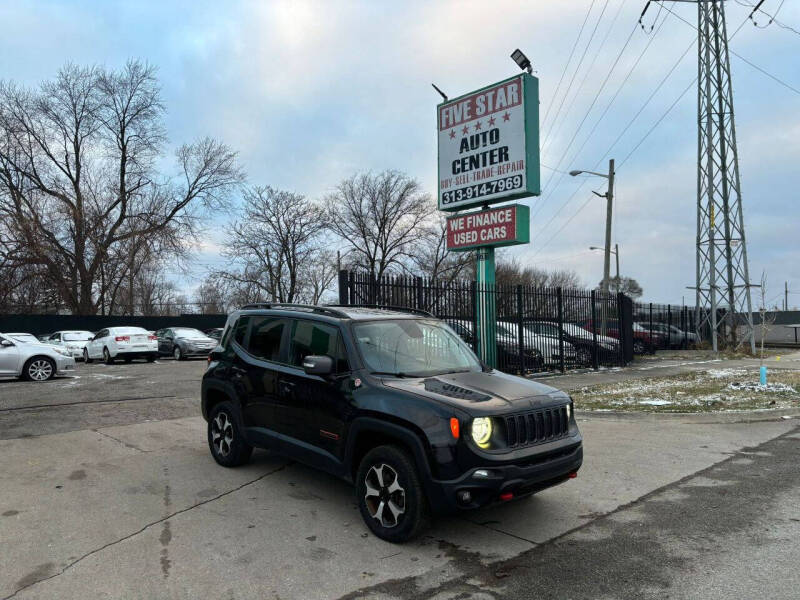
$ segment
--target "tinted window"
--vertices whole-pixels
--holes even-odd
[[[245,347],[245,339],[250,318],[251,317],[241,317],[237,322],[234,328],[234,339],[240,346]]]
[[[266,316],[261,317],[252,317],[252,322],[248,344],[247,348],[250,353],[260,358],[267,360],[281,362],[281,342],[286,321],[281,318]]]
[[[305,357],[310,355],[323,356],[328,356],[334,359],[336,372],[341,373],[349,370],[346,354],[338,328],[314,321],[294,320],[292,324],[292,330],[290,336],[289,363],[295,366],[301,366]]]

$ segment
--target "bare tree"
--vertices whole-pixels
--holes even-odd
[[[323,253],[323,234],[326,228],[322,209],[301,195],[279,190],[266,186],[247,189],[244,194],[244,215],[230,226],[224,253],[232,261],[233,267],[215,272],[215,278],[224,280],[245,290],[257,290],[259,299],[281,302],[316,301],[328,289],[335,275],[335,262],[329,253]],[[331,266],[324,268],[326,262]]]
[[[513,257],[509,259],[503,258],[497,261],[495,277],[496,285],[525,285],[534,287],[573,288],[579,288],[583,286],[582,282],[578,274],[573,271],[561,269],[551,271],[532,266],[523,266],[517,258]]]
[[[326,220],[331,231],[347,245],[350,258],[354,265],[367,271],[374,278],[380,279],[393,266],[399,267],[416,254],[418,243],[430,234],[428,223],[435,209],[431,196],[423,191],[417,181],[400,172],[389,170],[376,174],[368,173],[356,174],[342,181],[326,201]]]
[[[434,226],[425,227],[425,234],[415,245],[415,250],[411,253],[405,269],[413,274],[425,277],[443,284],[447,284],[459,279],[474,276],[474,252],[453,252],[447,250],[447,222],[444,216],[439,215]]]
[[[617,276],[609,278],[609,290],[611,294],[622,293],[634,299],[636,299],[642,296],[643,292],[641,285],[633,278],[627,277],[618,277]],[[602,280],[598,285],[597,289],[601,291],[603,284]]]
[[[120,71],[66,65],[54,80],[42,84],[38,90],[28,90],[6,82],[0,84],[0,216],[14,240],[27,248],[21,262],[39,267],[64,304],[76,314],[95,314],[109,291],[136,264],[137,245],[131,241],[160,238],[161,248],[178,246],[181,238],[192,238],[205,210],[222,207],[231,191],[244,179],[235,163],[235,153],[218,141],[207,139],[178,147],[176,155],[180,176],[175,179],[166,178],[156,170],[164,152],[163,106],[154,67],[132,60]],[[133,254],[120,264],[107,265],[122,258],[120,247],[133,244]]]

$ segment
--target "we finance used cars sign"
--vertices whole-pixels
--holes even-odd
[[[538,79],[528,74],[522,74],[477,91],[443,103],[437,107],[438,135],[438,206],[440,210],[453,211],[472,206],[489,204],[540,194],[538,105]]]
[[[513,204],[498,208],[447,217],[447,249],[451,251],[462,251],[484,246],[504,246],[529,243],[529,208],[523,205]]]

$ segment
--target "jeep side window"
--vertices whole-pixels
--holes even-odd
[[[298,319],[293,321],[290,338],[289,357],[289,363],[294,366],[302,367],[303,359],[308,355],[328,356],[334,359],[336,373],[346,372],[350,370],[340,333],[338,328],[315,321]]]
[[[269,316],[257,316],[252,318],[252,324],[247,348],[250,354],[269,361],[279,362],[283,362],[281,352],[281,343],[286,322],[284,318]]]
[[[245,348],[245,339],[250,318],[245,316],[239,318],[234,327],[234,339],[241,347]]]

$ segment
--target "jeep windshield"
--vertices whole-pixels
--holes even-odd
[[[445,323],[435,320],[407,319],[362,322],[354,325],[355,338],[361,355],[368,369],[375,374],[385,374],[399,376],[420,377],[467,371],[482,371],[481,365],[469,347]]]

